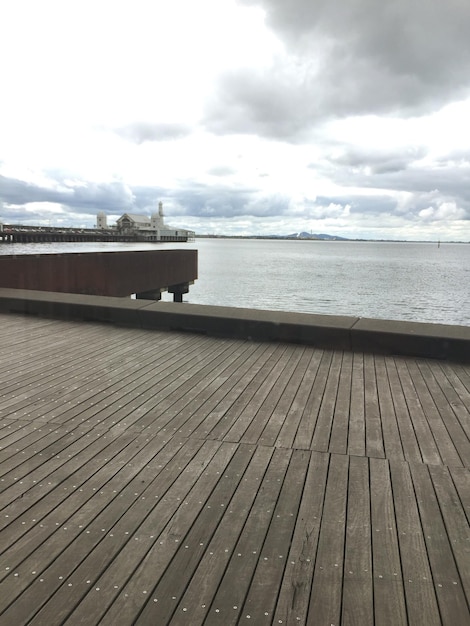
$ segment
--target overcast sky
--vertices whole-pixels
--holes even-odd
[[[198,233],[241,234],[287,234],[304,230],[347,237],[470,241],[470,3],[463,0],[288,0],[2,0],[0,7],[0,219],[5,223],[94,226],[98,210],[106,212],[110,224],[125,212],[150,214],[162,200],[169,225],[194,229]]]

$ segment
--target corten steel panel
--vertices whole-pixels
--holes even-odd
[[[131,294],[154,290],[184,283],[190,283],[197,279],[197,250],[160,250],[153,251],[109,252],[33,255],[0,256],[0,287],[111,296],[127,296]]]

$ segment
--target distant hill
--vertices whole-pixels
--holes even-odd
[[[321,233],[320,234],[305,232],[301,232],[299,233],[295,233],[288,235],[282,237],[282,238],[293,239],[304,239],[325,240],[332,241],[336,240],[343,241],[347,241],[348,239],[343,237]]]
[[[331,235],[323,233],[318,234],[306,232],[302,232],[286,235],[279,235],[275,234],[265,235],[233,235],[211,234],[196,234],[195,238],[238,239],[289,239],[312,240],[337,241],[351,241],[350,239],[334,235]]]

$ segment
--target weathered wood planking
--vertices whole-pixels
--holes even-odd
[[[451,466],[459,466],[470,462],[470,443],[466,443],[458,423],[454,416],[449,414],[444,403],[437,399],[441,391],[429,369],[421,364],[410,363],[408,367],[420,402],[444,464]]]
[[[347,511],[345,542],[344,573],[342,604],[342,624],[346,625],[365,624],[373,624],[374,618],[372,552],[371,522],[370,515],[370,492],[368,460],[364,457],[351,457],[349,469]]]
[[[394,504],[401,561],[401,567],[404,584],[409,623],[414,624],[438,625],[441,623],[431,569],[426,548],[425,541],[408,464],[392,462],[390,467],[392,483]]]
[[[448,535],[430,475],[428,467],[424,465],[419,465],[411,467],[411,473],[415,491],[429,560],[441,617],[442,624],[466,624],[469,619],[469,610],[459,573],[451,545],[452,539]],[[456,514],[449,513],[454,519],[457,525],[460,508]],[[468,526],[467,528],[467,546],[468,544]],[[468,551],[466,555],[468,563]],[[465,555],[461,555],[464,560]]]
[[[203,336],[117,328],[88,323],[50,321],[10,315],[0,327],[0,624],[124,624],[264,624],[470,624],[470,497],[469,454],[470,378],[468,366],[418,359],[322,350],[307,346],[217,339]]]
[[[374,624],[396,626],[407,623],[406,603],[395,515],[393,495],[388,461],[384,459],[378,459],[370,458],[370,465],[371,531],[372,541],[372,558],[374,593]]]
[[[351,405],[349,417],[349,422],[348,443],[347,454],[358,456],[365,456],[365,414],[364,379],[364,356],[360,353],[353,353],[351,388]]]
[[[345,455],[333,455],[330,460],[328,475],[315,563],[307,622],[309,624],[338,624],[341,620],[343,580],[345,533],[345,526],[347,514],[348,469],[349,458]]]

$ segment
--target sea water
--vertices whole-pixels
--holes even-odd
[[[47,253],[181,248],[198,250],[199,277],[183,300],[192,303],[313,313],[466,325],[470,325],[470,244],[378,242],[233,239],[201,238],[194,242],[178,244],[90,243],[0,244],[0,254],[36,254]],[[163,299],[171,299],[170,294],[164,294]]]

